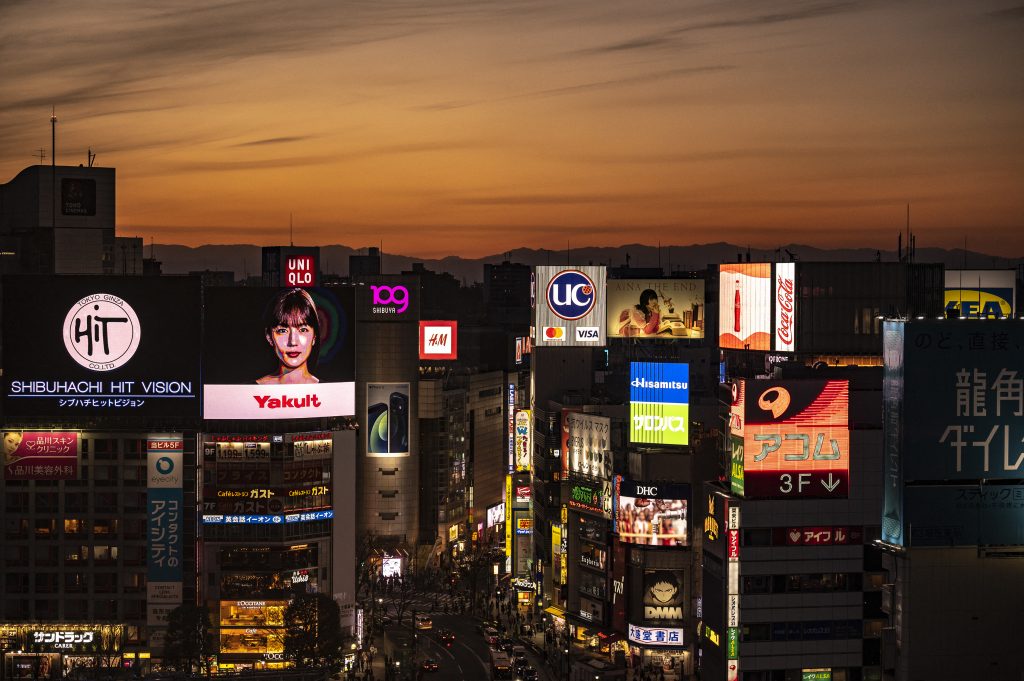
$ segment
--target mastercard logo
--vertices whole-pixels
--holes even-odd
[[[551,341],[563,341],[565,338],[565,327],[543,327],[543,334],[545,339]]]

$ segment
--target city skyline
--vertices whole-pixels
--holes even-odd
[[[292,214],[297,243],[378,244],[422,258],[457,253],[471,258],[523,246],[561,250],[566,243],[607,246],[637,242],[682,244],[731,241],[765,249],[783,243],[890,249],[906,222],[906,206],[920,245],[967,249],[1016,256],[1024,252],[1020,197],[1023,97],[1017,81],[1024,51],[1018,38],[1024,11],[1009,3],[756,2],[725,5],[693,3],[461,3],[346,6],[313,0],[297,4],[224,3],[172,10],[117,2],[95,5],[12,3],[0,9],[0,71],[11,94],[0,108],[0,179],[6,181],[50,151],[49,113],[57,106],[57,163],[85,164],[87,147],[98,153],[97,164],[118,168],[118,231],[166,243],[280,243]]]

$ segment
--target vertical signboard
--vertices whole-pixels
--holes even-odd
[[[597,479],[611,480],[613,462],[610,447],[610,418],[584,413],[563,411],[563,417],[568,424],[567,452],[563,457],[563,475],[571,473]]]
[[[181,435],[152,435],[147,438],[147,468],[148,472],[147,493],[148,521],[147,598],[147,625],[156,628],[166,628],[168,613],[182,603],[182,585],[183,577],[182,560],[184,519],[183,514],[183,439]]]
[[[515,471],[520,472],[528,472],[531,468],[533,447],[532,440],[532,412],[528,410],[515,410]]]
[[[796,330],[796,288],[795,284],[796,270],[795,263],[776,263],[775,268],[775,295],[774,350],[780,352],[792,352],[796,350],[795,334]]]
[[[904,546],[902,452],[902,435],[904,388],[904,324],[900,322],[885,321],[882,326],[883,338],[883,359],[884,365],[882,401],[883,407],[884,502],[881,523],[881,540],[895,545]]]
[[[849,425],[848,413],[849,391],[848,381],[806,379],[781,381],[767,380],[749,380],[745,382],[745,390],[743,487],[746,498],[774,498],[783,499],[812,497],[847,498],[849,482]]]
[[[738,263],[719,265],[719,347],[752,350],[771,350],[772,276],[771,263]]]
[[[507,417],[508,459],[508,473],[515,471],[514,457],[515,447],[515,432],[514,428],[515,420],[516,388],[514,383],[509,383],[507,397]]]
[[[945,270],[945,309],[948,316],[970,319],[999,319],[1012,317],[1015,313],[1016,274],[1014,270]]]
[[[1019,512],[1024,495],[1012,487],[1024,474],[1024,322],[1018,320],[969,320],[910,320],[904,325],[900,448],[903,489],[903,526],[909,534],[905,546],[1020,544],[1024,531]],[[894,515],[895,504],[887,503],[883,515]],[[899,375],[888,368],[890,381],[899,381]],[[899,363],[890,356],[894,370]]]
[[[732,493],[737,496],[744,497],[744,440],[745,400],[746,382],[742,379],[737,379],[730,384],[731,392],[731,401],[729,417],[730,473],[730,483]]]
[[[535,307],[536,342],[539,347],[601,346],[605,344],[606,298],[606,268],[602,266],[584,266],[573,268],[564,268],[548,266],[536,266],[536,280],[539,295]]]
[[[740,518],[739,507],[734,505],[732,501],[726,501],[727,525],[727,557],[728,562],[727,587],[727,640],[737,642],[734,655],[731,646],[727,651],[727,667],[731,674],[738,669],[738,649],[740,618],[739,594],[740,552],[739,534],[740,528]]]
[[[514,503],[512,476],[507,474],[505,480],[506,481],[505,500],[504,506],[505,508],[505,517],[504,521],[505,529],[505,554],[508,558],[512,555],[513,545],[513,530],[512,515]]]
[[[647,362],[632,362],[630,373],[630,440],[634,443],[669,445],[687,445],[689,441],[689,365],[685,363]]]

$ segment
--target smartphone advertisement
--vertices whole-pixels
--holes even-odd
[[[408,456],[410,452],[409,442],[410,396],[410,383],[367,383],[367,414],[366,418],[367,456]]]

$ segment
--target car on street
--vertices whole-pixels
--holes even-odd
[[[497,646],[499,649],[507,653],[511,656],[513,649],[516,645],[516,643],[513,639],[507,638],[500,638],[498,641]]]
[[[539,675],[537,670],[530,666],[526,666],[516,673],[516,681],[538,681]]]
[[[439,637],[442,643],[448,648],[452,646],[455,641],[455,634],[451,630],[445,629],[441,629],[439,633]]]
[[[431,658],[428,658],[423,662],[421,667],[424,672],[435,672],[439,670],[439,665],[437,661]]]
[[[488,644],[492,646],[497,644],[499,639],[499,635],[497,630],[489,627],[483,630],[484,637]]]
[[[432,620],[428,615],[422,614],[417,614],[415,617],[415,628],[419,630],[428,630],[432,629],[433,625]]]

